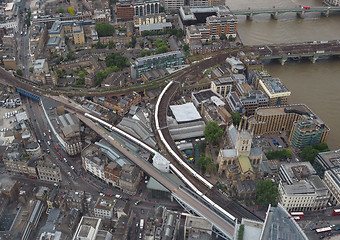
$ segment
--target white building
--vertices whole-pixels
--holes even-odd
[[[86,147],[82,152],[82,161],[84,169],[99,178],[105,181],[105,178],[104,167],[107,162],[107,157],[101,153],[100,149],[98,146],[91,144]]]
[[[94,216],[100,218],[110,219],[113,218],[115,202],[115,200],[109,198],[103,197],[99,197],[94,207]]]
[[[106,231],[100,230],[102,226],[102,222],[100,218],[96,218],[85,216],[83,216],[78,226],[72,239],[73,240],[94,240],[99,239],[99,235],[101,239],[110,240],[114,239],[113,238],[112,234]]]
[[[162,172],[164,172],[168,173],[169,171],[169,164],[170,162],[164,157],[160,154],[158,153],[157,152],[153,158],[153,166]]]
[[[327,187],[317,174],[309,162],[304,162],[302,163],[294,163],[282,164],[280,167],[280,171],[279,175],[281,179],[278,189],[279,193],[279,201],[283,207],[289,211],[314,211],[324,209],[327,205],[329,198],[329,192]]]

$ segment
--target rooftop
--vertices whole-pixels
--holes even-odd
[[[105,210],[109,210],[113,208],[115,204],[115,200],[114,200],[110,198],[104,197],[99,197],[95,205],[95,208],[103,209]]]
[[[327,169],[339,168],[340,166],[340,150],[333,150],[335,151],[322,152],[318,154],[317,158],[322,160],[324,164],[325,164]]]
[[[159,23],[149,24],[141,25],[140,24],[139,29],[142,33],[144,31],[148,31],[163,30],[163,28],[168,28],[172,27],[172,23],[170,22],[165,22],[163,23]]]
[[[261,239],[275,239],[296,240],[308,240],[307,236],[304,233],[293,218],[289,214],[279,203],[277,207],[273,207],[269,206],[261,235]]]
[[[249,159],[247,156],[241,156],[237,159],[239,159],[239,161],[241,169],[242,172],[245,173],[249,171],[253,171],[253,169]]]
[[[171,105],[170,108],[177,122],[188,122],[202,119],[199,113],[196,108],[192,102],[191,102],[189,103],[188,103],[180,105]]]

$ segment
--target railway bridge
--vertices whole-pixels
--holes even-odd
[[[309,58],[313,64],[315,63],[319,57],[340,56],[340,43],[339,39],[334,41],[316,41],[303,43],[293,44],[268,45],[262,46],[252,46],[251,51],[259,54],[259,59],[264,60],[271,60],[275,59],[279,60],[283,66],[288,59],[292,59]]]
[[[279,14],[288,13],[296,13],[297,17],[304,18],[306,13],[319,13],[323,16],[327,17],[332,13],[336,13],[340,12],[340,7],[306,7],[286,8],[277,8],[274,6],[273,8],[263,9],[253,9],[249,8],[246,10],[232,10],[233,14],[237,16],[246,16],[248,20],[252,20],[254,15],[266,14],[270,14],[270,16],[274,19],[278,19]]]

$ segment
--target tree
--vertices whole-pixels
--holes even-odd
[[[58,69],[58,70],[56,71],[58,78],[62,78],[63,76],[63,75],[62,71]]]
[[[226,40],[227,38],[225,34],[223,34],[220,36],[220,40]]]
[[[21,69],[17,69],[16,72],[17,75],[22,76],[23,76],[23,71]]]
[[[57,12],[60,13],[64,13],[65,12],[63,8],[58,8]]]
[[[330,150],[326,142],[322,142],[317,144],[313,147],[316,149],[321,152],[331,151]]]
[[[205,157],[205,155],[206,154],[202,153],[199,158],[198,163],[198,165],[202,172],[202,174],[205,174],[206,171],[209,170],[213,171],[211,167],[212,164],[214,168],[215,167],[212,163],[212,159],[209,157]]]
[[[68,11],[71,15],[75,15],[75,12],[73,7],[70,7],[69,6]]]
[[[187,52],[189,49],[189,45],[188,44],[184,44],[183,47],[182,47],[185,52]]]
[[[176,34],[176,38],[179,39],[181,39],[183,37],[183,33],[182,29],[178,29]]]
[[[142,57],[146,56],[147,52],[144,50],[142,50],[141,53],[141,57]]]
[[[220,128],[219,127],[216,121],[212,121],[207,124],[204,131],[204,135],[207,141],[212,144],[215,145],[221,140],[223,134],[223,130]]]
[[[240,122],[240,120],[241,118],[239,113],[237,112],[231,112],[232,117],[233,121],[233,124],[236,126],[238,126]]]
[[[312,165],[316,156],[319,152],[319,151],[311,146],[308,146],[304,147],[304,148],[301,153],[301,156],[304,161],[309,161]]]
[[[139,42],[140,47],[143,48],[144,48],[144,42],[145,41],[141,40]]]
[[[123,70],[122,69],[127,66],[127,58],[122,55],[118,53],[114,53],[107,55],[105,59],[106,65],[108,67],[112,67],[117,66],[119,70]]]
[[[157,52],[158,54],[165,53],[168,51],[168,47],[165,45],[163,45],[157,49]]]
[[[32,67],[30,67],[29,70],[29,72],[33,73],[34,72],[34,68]]]
[[[147,50],[146,52],[148,56],[150,56],[152,52],[151,50]]]
[[[97,32],[99,37],[110,36],[112,36],[114,34],[115,30],[114,26],[111,25],[107,23],[103,22],[104,23],[100,23],[96,24],[95,29]]]
[[[108,43],[108,45],[109,49],[113,49],[115,47],[115,43],[111,41]]]
[[[270,204],[273,206],[276,206],[277,202],[278,191],[277,187],[273,181],[269,180],[262,180],[258,182],[256,189],[256,203],[261,206],[266,207]]]

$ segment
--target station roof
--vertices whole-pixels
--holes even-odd
[[[188,122],[198,120],[202,118],[192,102],[189,103],[184,104],[180,105],[171,105],[170,108],[177,122]]]

